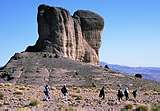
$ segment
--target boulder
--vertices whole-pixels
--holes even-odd
[[[105,65],[104,68],[109,69],[108,65]]]
[[[142,78],[142,74],[135,74],[135,77],[138,78]]]

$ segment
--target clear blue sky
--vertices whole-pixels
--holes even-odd
[[[100,60],[108,63],[132,66],[153,66],[160,67],[160,32],[160,0],[1,0],[0,7],[0,66],[4,65],[10,58],[16,52],[20,52],[25,50],[28,45],[33,45],[38,38],[37,27],[36,15],[37,17],[37,9],[38,5],[43,3],[54,6],[58,6],[63,7],[67,9],[72,13],[78,9],[87,9],[98,13],[104,17],[105,23],[105,27],[102,36],[102,45],[100,51]]]

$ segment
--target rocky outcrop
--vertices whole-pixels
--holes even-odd
[[[60,56],[67,57],[74,60],[91,63],[96,64],[99,62],[99,50],[101,42],[101,32],[104,26],[104,21],[102,17],[95,13],[90,11],[83,10],[79,10],[74,13],[72,17],[69,12],[66,10],[62,8],[52,7],[44,5],[40,5],[38,8],[38,13],[37,17],[38,25],[38,31],[39,37],[35,45],[34,46],[30,46],[25,50],[28,52],[49,52],[54,53]]]

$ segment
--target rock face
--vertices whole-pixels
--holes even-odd
[[[62,8],[52,7],[44,5],[40,5],[38,8],[38,13],[37,17],[38,25],[38,31],[39,37],[35,45],[33,46],[29,46],[26,50],[26,52],[50,52],[56,54],[60,56],[67,57],[74,60],[90,63],[97,64],[99,61],[99,50],[101,42],[101,32],[103,29],[104,25],[104,21],[102,17],[95,13],[90,11],[84,10],[79,10],[74,13],[72,17],[69,12],[66,10]]]

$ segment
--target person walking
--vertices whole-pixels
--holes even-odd
[[[123,98],[124,94],[121,88],[118,90],[118,92],[117,96],[119,101],[121,101]]]
[[[137,89],[135,90],[133,90],[132,94],[135,99],[137,96]]]
[[[105,96],[104,85],[100,91],[99,96],[100,97],[102,97],[102,99],[105,99]]]
[[[129,98],[129,93],[128,88],[125,88],[124,93],[124,94],[126,98],[127,101]]]
[[[66,84],[62,87],[61,91],[63,95],[63,96],[65,99],[65,101],[67,101],[68,89],[67,91]]]
[[[44,91],[43,91],[45,95],[45,100],[48,101],[50,99],[49,92],[50,89],[48,85],[46,84],[44,87]]]

